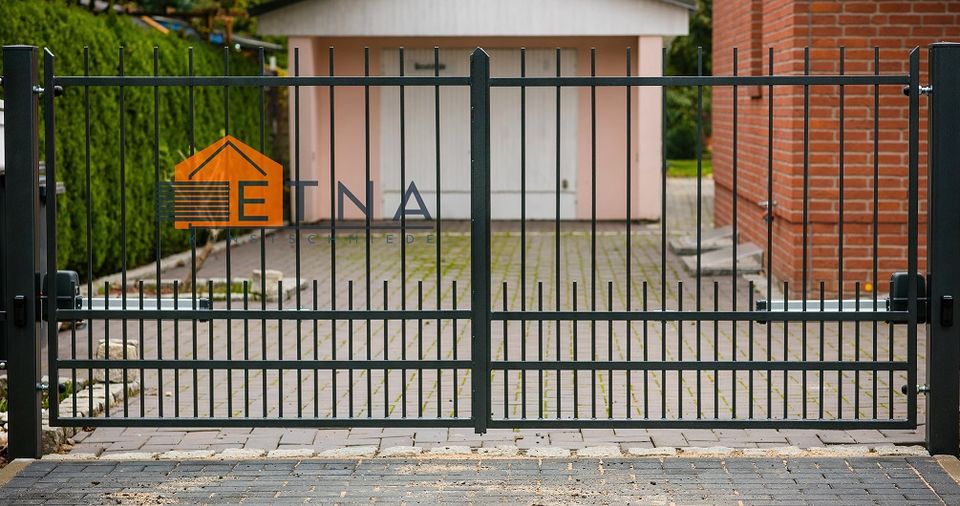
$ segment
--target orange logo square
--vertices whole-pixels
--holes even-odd
[[[172,215],[177,229],[199,228],[245,228],[278,227],[283,225],[283,171],[281,165],[228,134],[175,166],[175,181],[171,183],[165,199],[161,199],[161,212]]]

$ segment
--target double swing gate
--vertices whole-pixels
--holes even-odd
[[[800,74],[773,75],[773,51],[762,76],[635,76],[628,48],[622,76],[598,76],[592,51],[588,71],[564,70],[559,48],[551,75],[528,75],[524,50],[512,76],[491,76],[490,56],[479,48],[469,56],[469,75],[441,75],[440,51],[433,50],[432,75],[405,75],[401,48],[399,75],[371,75],[369,51],[363,53],[363,76],[337,76],[330,50],[328,75],[301,76],[296,54],[291,76],[230,76],[226,50],[223,75],[205,76],[189,75],[159,76],[158,59],[187,56],[153,54],[154,76],[126,75],[120,49],[118,75],[58,75],[53,53],[44,51],[42,83],[36,47],[4,47],[6,167],[3,198],[3,307],[12,455],[38,454],[42,388],[54,393],[57,378],[68,378],[78,393],[48,403],[49,425],[91,426],[473,427],[478,433],[495,428],[546,427],[910,429],[925,412],[930,451],[957,453],[958,349],[951,295],[960,284],[960,269],[949,261],[960,244],[952,230],[956,214],[958,112],[960,49],[947,43],[930,46],[930,88],[920,86],[920,50],[910,52],[907,74],[880,74],[878,50],[869,73],[830,75],[812,75],[808,52]],[[385,223],[369,215],[359,222],[304,223],[298,212],[275,230],[224,230],[225,245],[205,262],[198,259],[202,229],[190,228],[190,250],[177,269],[160,271],[164,225],[158,212],[154,230],[128,230],[126,178],[133,171],[153,171],[155,186],[162,187],[160,118],[165,89],[189,88],[186,110],[187,154],[195,153],[196,92],[223,94],[223,133],[231,132],[231,92],[259,111],[259,131],[243,141],[265,150],[266,90],[286,86],[292,106],[291,195],[301,186],[301,138],[318,133],[301,130],[301,89],[319,87],[330,101],[329,116],[329,146],[336,146],[335,92],[348,93],[363,102],[364,151],[351,167],[336,163],[340,154],[329,148],[329,214],[335,214],[337,172],[360,171],[372,181],[371,130],[377,128],[370,97],[397,94],[399,101],[399,193],[408,191],[407,145],[419,143],[432,155],[434,182],[417,181],[434,216]],[[630,163],[642,143],[631,129],[657,120],[666,131],[668,87],[695,88],[698,139],[704,139],[703,89],[727,89],[732,123],[712,127],[733,129],[733,195],[738,191],[738,149],[761,147],[768,173],[758,188],[774,201],[775,98],[767,100],[766,137],[738,139],[738,111],[747,89],[760,88],[769,97],[790,93],[802,104],[803,189],[801,290],[773,278],[776,257],[773,218],[761,224],[767,246],[761,274],[749,279],[736,274],[737,250],[732,251],[733,274],[707,276],[701,267],[703,230],[710,225],[703,174],[688,186],[697,201],[677,204],[665,157],[657,169],[662,218],[653,224],[630,220],[639,184]],[[869,235],[872,286],[885,285],[890,270],[900,270],[889,298],[867,291],[843,294],[843,190],[831,205],[839,214],[836,252],[809,251],[809,115],[811,87],[840,89],[839,116],[844,117],[843,88],[867,89],[872,163]],[[445,219],[440,190],[459,174],[442,162],[446,94],[469,93],[468,222]],[[565,93],[580,93],[585,157],[591,219],[570,220],[561,173],[570,160],[562,139]],[[122,274],[100,286],[56,274],[58,226],[80,229],[92,271],[94,248],[121,248]],[[907,143],[907,163],[894,177],[879,178],[883,96],[907,93],[908,114],[891,118]],[[58,224],[57,192],[48,192],[42,217],[37,184],[41,127],[47,182],[70,170],[83,172],[86,188],[68,187],[69,205],[85,207],[86,224]],[[886,183],[907,199],[903,258],[884,258],[877,207]],[[508,94],[519,111],[519,150],[509,172],[493,166],[498,127],[490,98]],[[619,168],[598,160],[597,103],[617,94],[626,146]],[[519,221],[492,221],[492,197],[504,176],[519,180]],[[597,219],[598,178],[622,178],[623,220]],[[122,112],[109,140],[91,135],[103,89],[115,93]],[[920,94],[930,92],[927,208],[921,213]],[[158,262],[150,275],[127,276],[127,241],[152,242]],[[411,139],[404,102],[414,96],[431,108],[429,138]],[[667,244],[679,232],[695,233],[696,267],[687,275]],[[58,101],[83,101],[84,120],[67,131],[55,124]],[[119,220],[108,244],[98,244],[93,209],[114,207]],[[107,142],[120,143],[117,167],[91,167],[91,150]],[[66,161],[56,159],[60,136],[83,136],[86,153]],[[109,171],[117,172],[116,194],[105,199],[90,194],[90,180]],[[660,89],[660,118],[636,109],[638,89]],[[125,146],[126,128],[136,120],[153,134],[153,146]],[[555,137],[550,149],[528,150],[528,130],[546,127]],[[917,273],[921,215],[926,226],[928,283]],[[263,274],[256,285],[246,279],[250,268],[285,270],[274,291]],[[124,155],[132,149],[151,149],[153,166],[129,166]],[[808,269],[813,260],[832,263],[837,279],[817,279]],[[554,190],[527,195],[531,177],[546,178]],[[213,275],[225,277],[225,300],[216,300]],[[550,105],[533,116],[526,105],[533,96]],[[733,237],[745,225],[732,198]],[[136,115],[123,104],[136,90],[142,92]],[[532,200],[552,218],[531,220]],[[925,380],[918,377],[918,356],[926,352]],[[918,331],[926,322],[927,340],[918,353]],[[841,287],[835,299],[825,297],[824,285]],[[926,410],[918,409],[918,395],[926,392]],[[46,219],[46,237],[39,237],[39,220]],[[841,161],[845,123],[839,120]],[[702,141],[697,142],[697,167],[701,167]],[[38,245],[45,240],[47,257],[40,258]],[[369,188],[361,202],[373,207]],[[38,383],[44,368],[51,385]]]

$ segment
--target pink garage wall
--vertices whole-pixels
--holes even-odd
[[[329,71],[328,47],[334,47],[335,75],[363,75],[363,47],[369,47],[371,75],[379,74],[381,49],[394,47],[417,48],[463,48],[468,47],[501,48],[575,48],[577,52],[577,74],[590,76],[590,47],[597,50],[596,75],[624,76],[626,65],[625,48],[631,47],[633,75],[660,75],[662,38],[652,37],[436,38],[331,38],[293,37],[289,39],[291,74],[293,70],[293,52],[299,47],[300,75],[327,75]],[[598,87],[596,117],[597,219],[623,219],[626,213],[626,91],[622,88]],[[660,219],[661,152],[660,137],[660,88],[635,88],[632,92],[632,214],[633,219]],[[329,218],[331,214],[330,175],[330,110],[329,89],[325,87],[302,87],[300,91],[300,179],[319,181],[319,187],[305,189],[304,218],[308,222]],[[334,91],[335,177],[362,199],[364,186],[365,145],[363,88],[339,87]],[[591,218],[591,139],[590,88],[579,90],[576,200],[577,219]],[[380,204],[379,120],[380,116],[379,89],[372,86],[370,96],[370,170],[375,189],[374,202]],[[296,139],[291,139],[291,178],[296,168]],[[358,210],[347,204],[346,218],[363,218]],[[294,93],[290,91],[291,122],[295,117]],[[383,217],[384,209],[376,209],[377,217]]]

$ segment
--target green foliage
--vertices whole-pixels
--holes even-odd
[[[69,86],[56,103],[56,178],[65,183],[66,193],[58,198],[57,249],[59,266],[79,271],[82,277],[102,275],[118,271],[124,263],[121,229],[126,226],[125,262],[128,268],[149,262],[156,258],[155,171],[159,170],[159,180],[171,180],[175,164],[191,154],[190,135],[189,89],[185,87],[159,87],[158,142],[154,142],[154,87],[125,87],[122,112],[119,88],[89,87],[90,188],[87,187],[85,128],[85,88]],[[123,47],[123,70],[125,75],[153,75],[153,48],[159,51],[159,75],[188,75],[188,41],[136,25],[128,18],[111,14],[94,15],[83,9],[60,2],[0,0],[0,41],[4,44],[28,44],[49,48],[56,56],[56,75],[84,75],[84,45],[89,47],[89,75],[117,75],[119,70],[119,47]],[[225,134],[224,92],[222,88],[195,88],[194,136],[198,150]],[[254,88],[232,88],[229,92],[229,133],[254,146],[259,146],[259,123],[258,90]],[[223,75],[225,51],[199,42],[193,53],[195,75]],[[161,223],[161,256],[189,247],[189,234]],[[227,53],[231,74],[258,74],[257,64],[236,53]],[[92,274],[87,266],[87,199],[91,204],[92,230]],[[124,175],[121,180],[120,119],[124,121]],[[121,195],[125,195],[125,221],[121,214]]]
[[[697,159],[678,159],[676,160],[668,160],[667,165],[667,177],[698,177]],[[701,165],[699,173],[704,177],[712,175],[712,161],[710,157],[706,157],[701,160]]]
[[[697,10],[691,13],[688,36],[677,38],[668,49],[667,75],[698,75],[698,48],[702,48],[702,73],[709,76],[712,72],[712,0],[697,0]],[[666,154],[668,158],[692,158],[696,156],[697,127],[697,89],[688,87],[674,87],[667,90],[667,111]],[[703,137],[710,137],[710,123],[711,97],[709,88],[704,88],[703,93]]]

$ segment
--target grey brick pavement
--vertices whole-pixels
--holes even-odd
[[[134,462],[34,462],[0,489],[0,504],[247,504],[320,503],[327,504],[383,502],[393,504],[469,503],[496,504],[821,504],[840,502],[846,505],[874,504],[960,504],[960,487],[933,458],[897,458],[693,459],[683,458],[615,459],[417,459]]]
[[[905,418],[907,401],[900,389],[907,372],[698,372],[544,372],[494,371],[491,385],[494,418],[544,417],[689,418]],[[381,371],[172,371],[130,370],[130,379],[143,379],[143,392],[123,406],[111,406],[111,416],[262,417],[272,418],[413,417],[469,418],[470,414],[469,370]],[[625,322],[527,323],[493,324],[491,349],[494,360],[721,360],[907,360],[908,346],[904,326],[836,324],[683,323]],[[523,448],[549,444],[571,448],[608,443],[629,447],[660,446],[710,446],[751,447],[915,443],[922,441],[921,430],[806,431],[690,429],[494,430],[480,438],[470,429],[256,429],[106,428],[78,434],[75,451],[88,453],[188,449],[335,447],[344,445],[417,446],[515,444]],[[671,252],[661,267],[660,224],[634,224],[631,237],[632,276],[627,280],[624,223],[602,223],[598,226],[595,298],[591,294],[590,224],[564,222],[561,237],[561,291],[555,286],[554,224],[533,222],[528,225],[526,293],[521,295],[519,224],[498,222],[494,228],[493,263],[494,308],[539,308],[538,283],[543,283],[543,308],[553,310],[558,295],[563,309],[579,309],[696,308],[697,284]],[[142,344],[143,358],[279,358],[338,359],[433,358],[470,360],[469,321],[380,322],[268,322],[238,321],[211,324],[127,322],[126,339]],[[407,248],[406,287],[401,294],[399,237],[376,234],[372,242],[370,308],[442,308],[469,307],[469,240],[466,224],[453,222],[438,235],[417,232]],[[299,294],[301,307],[367,307],[363,238],[352,232],[338,239],[336,284],[331,284],[331,244],[323,234],[302,236],[300,270],[309,287]],[[690,180],[670,180],[668,192],[668,234],[683,234],[695,229],[695,192]],[[731,309],[735,285],[738,309],[750,306],[749,281],[726,276],[701,280],[701,308]],[[101,321],[88,329],[60,333],[60,357],[87,356],[89,345],[107,335]],[[295,244],[276,234],[266,241],[266,266],[296,275]],[[261,263],[259,241],[232,246],[229,263],[233,277],[244,278]],[[227,264],[225,251],[208,258],[199,276],[225,276]],[[108,335],[122,340],[125,326],[111,321]],[[705,184],[705,210],[712,210],[712,185]],[[435,265],[436,239],[442,239],[442,264]],[[189,272],[187,265],[164,275],[180,279]],[[290,298],[283,307],[294,307],[298,301]],[[668,283],[661,286],[662,266]],[[922,341],[917,360],[923,364]]]

